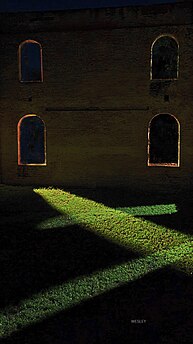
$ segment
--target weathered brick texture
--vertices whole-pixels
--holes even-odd
[[[0,14],[0,43],[1,47],[0,62],[0,162],[1,182],[13,184],[32,184],[99,187],[97,186],[124,186],[132,189],[169,191],[191,189],[193,181],[193,63],[193,6],[191,2],[184,3],[105,9],[100,9],[39,13]],[[180,167],[147,167],[147,141],[148,123],[157,113],[171,113],[180,121],[181,135]],[[47,166],[17,166],[17,124],[21,117],[30,113],[36,114],[44,120],[46,126],[47,154]],[[158,36],[163,34],[170,34],[178,40],[180,56],[179,79],[168,81],[150,81],[150,65],[151,45]],[[18,76],[18,49],[20,42],[31,38],[41,43],[43,51],[43,61],[44,79],[43,83],[20,83]],[[169,95],[169,101],[164,100],[165,95]]]

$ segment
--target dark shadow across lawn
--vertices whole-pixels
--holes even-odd
[[[1,344],[37,344],[107,344],[117,343],[172,344],[176,343],[185,344],[192,343],[192,324],[193,312],[192,308],[193,286],[192,278],[169,268],[165,268],[155,272],[149,273],[144,277],[102,294],[69,309],[58,313],[23,329],[6,338],[0,340]],[[53,220],[62,215],[47,204],[41,197],[34,193],[32,188],[24,188],[22,193],[10,187],[10,191],[3,195],[3,187],[0,191],[1,195],[0,202],[1,226],[0,230],[1,242],[0,260],[1,268],[0,288],[1,292],[1,310],[5,308],[12,312],[17,312],[17,306],[22,300],[30,297],[44,290],[84,275],[89,275],[96,271],[136,258],[136,254],[93,233],[88,231],[78,223],[69,224],[68,215],[63,214],[64,224],[50,228],[38,229],[39,224],[46,220]],[[119,207],[159,204],[166,204],[166,198],[142,196],[130,195],[125,189],[121,195],[119,191],[99,191],[96,198],[93,192],[90,196],[74,190],[75,194],[90,198],[114,208]],[[151,221],[161,224],[166,221],[165,226],[179,230],[178,218],[175,218],[177,229],[169,215],[152,216]],[[178,200],[177,207],[182,211],[171,216],[182,216],[182,225],[187,206]],[[147,320],[142,324],[131,323],[131,320]],[[167,198],[168,203],[176,203],[173,198]]]
[[[0,235],[1,239],[0,244],[0,255],[1,277],[0,281],[1,299],[0,306],[2,310],[5,307],[9,306],[11,311],[17,312],[17,305],[24,299],[29,298],[47,288],[61,284],[82,275],[87,275],[91,273],[120,263],[135,258],[137,255],[130,251],[99,236],[94,233],[87,230],[78,223],[70,224],[67,216],[64,213],[63,216],[50,206],[30,188],[23,188],[22,192],[13,187],[3,195],[3,188],[0,189],[1,196],[0,207],[1,221]],[[60,215],[60,227],[38,229],[38,225],[47,219],[55,221]]]
[[[169,268],[165,268],[158,271],[148,274],[142,278],[109,291],[82,303],[68,310],[60,312],[42,321],[24,329],[1,342],[5,344],[34,344],[38,343],[45,344],[109,344],[118,343],[123,344],[127,343],[138,344],[174,344],[178,343],[183,344],[192,344],[192,324],[193,312],[191,300],[192,298],[193,282],[191,278],[181,273],[177,273]],[[132,323],[132,320],[145,320],[145,323]]]

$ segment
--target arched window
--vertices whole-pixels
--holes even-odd
[[[21,118],[18,124],[18,165],[46,165],[46,150],[45,137],[46,133],[45,126],[44,122],[37,116],[33,114],[25,116]]]
[[[151,79],[177,79],[178,77],[179,52],[179,49],[177,41],[172,37],[170,36],[162,36],[155,40],[156,41],[152,44],[151,55]]]
[[[168,114],[158,114],[150,121],[148,129],[148,166],[172,166],[176,167],[179,166],[180,139],[180,127],[179,123],[176,118],[172,115]]]
[[[43,77],[42,58],[42,49],[40,43],[37,42],[32,40],[27,40],[20,44],[19,49],[19,78],[21,82],[39,82],[43,81]]]

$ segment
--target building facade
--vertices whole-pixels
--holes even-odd
[[[173,190],[189,190],[193,183],[193,75],[192,71],[193,51],[193,2],[184,2],[146,6],[31,13],[17,13],[1,14],[0,27],[1,38],[0,73],[0,167],[1,183],[21,185],[58,185],[84,187],[125,187],[135,190],[166,191]]]

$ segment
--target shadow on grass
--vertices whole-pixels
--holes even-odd
[[[52,208],[39,196],[29,188],[23,188],[22,193],[15,188],[10,188],[10,191],[3,194],[3,189],[0,190],[1,194],[0,208],[1,218],[2,219],[0,233],[1,240],[0,247],[0,256],[1,276],[0,283],[1,297],[0,308],[15,306],[22,300],[28,298],[44,289],[50,288],[52,286],[58,285],[82,275],[86,275],[104,268],[113,265],[135,258],[137,255],[120,246],[109,241],[85,229],[79,224],[69,224],[68,216],[62,215]],[[52,228],[38,229],[38,225],[45,220],[50,220]],[[60,227],[53,226],[55,217],[57,220],[60,215]]]
[[[188,344],[192,343],[192,318],[193,314],[192,305],[190,301],[192,296],[192,280],[184,274],[177,273],[169,268],[164,268],[159,271],[153,272],[135,281],[109,291],[73,307],[69,310],[60,312],[40,322],[26,328],[6,339],[3,343],[8,344],[18,344],[23,343],[34,344],[38,343],[47,344],[84,344],[129,343],[136,344],[140,343],[149,344],[161,344],[165,343],[169,344],[180,343]],[[137,324],[136,320],[146,321]]]
[[[163,226],[182,232],[182,233],[193,234],[193,192],[187,190],[186,194],[182,193],[178,193],[172,194],[171,191],[167,194],[151,194],[140,192],[142,193],[132,193],[127,189],[120,188],[116,189],[101,188],[99,189],[75,189],[69,190],[79,196],[90,199],[103,204],[109,207],[122,209],[131,207],[154,206],[160,205],[175,204],[177,210],[178,211],[172,214],[152,215],[142,215],[138,216],[136,213],[136,217],[140,217],[155,223],[156,224]]]
[[[131,260],[137,257],[134,253],[87,230],[78,223],[70,223],[67,213],[62,215],[50,206],[30,188],[23,188],[22,193],[11,187],[3,196],[3,189],[1,189],[0,209],[2,224],[0,232],[1,238],[1,249],[0,253],[1,275],[0,287],[1,291],[1,307],[17,313],[17,306],[21,301],[52,287],[57,286],[79,277],[91,274],[96,271]],[[8,338],[0,339],[1,343],[17,344],[21,343],[30,344],[67,344],[124,343],[131,342],[132,344],[143,343],[169,344],[179,342],[188,344],[192,342],[191,333],[192,326],[191,319],[193,317],[191,300],[192,296],[192,282],[191,278],[181,273],[166,268],[149,274],[144,277],[85,301],[65,311],[61,311],[35,324],[22,329]],[[95,198],[74,190],[75,194],[94,199],[111,207],[121,207],[158,204],[166,203],[164,199],[152,198],[131,196],[124,190],[124,195],[108,190],[109,192],[101,193]],[[40,224],[48,219],[54,226],[41,228]],[[147,320],[142,324],[131,323],[131,320]],[[164,219],[165,215],[157,216],[159,221]],[[60,217],[60,222],[53,222]],[[172,223],[167,226],[173,227]],[[156,217],[152,217],[153,222]]]

